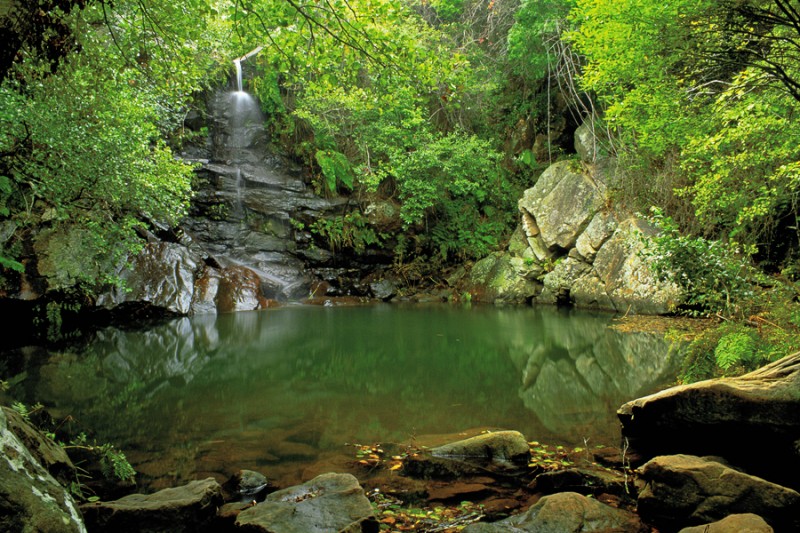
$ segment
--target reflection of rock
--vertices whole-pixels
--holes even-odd
[[[575,327],[567,328],[556,322],[544,328],[545,338],[533,350],[521,351],[528,359],[524,362],[517,362],[522,374],[521,379],[520,395],[526,407],[533,411],[547,428],[560,434],[580,433],[583,427],[603,418],[613,405],[651,390],[670,378],[674,360],[667,343],[659,335],[636,335],[624,334],[610,328],[601,321],[582,321],[576,317],[572,323]]]
[[[262,502],[239,513],[236,522],[237,527],[245,528],[249,531],[292,533],[304,533],[378,531],[378,526],[373,515],[372,507],[355,477],[349,474],[331,474],[321,475],[304,484],[272,493]]]
[[[17,435],[11,431],[6,410],[0,408],[0,528],[4,531],[35,531],[61,533],[86,531],[76,505],[69,493],[50,474],[29,451]],[[18,431],[24,427],[24,434],[32,435],[35,431],[20,420],[13,421]],[[43,442],[45,437],[39,437]]]

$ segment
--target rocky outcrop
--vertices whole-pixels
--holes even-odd
[[[0,531],[34,531],[60,533],[85,532],[86,529],[74,500],[64,487],[58,483],[24,444],[23,439],[37,451],[40,457],[52,455],[52,450],[43,450],[49,446],[42,444],[35,444],[33,440],[44,440],[41,438],[30,440],[36,432],[21,420],[9,420],[7,410],[0,408]],[[22,430],[25,435],[21,438],[11,429]]]
[[[795,491],[733,469],[715,461],[687,455],[658,456],[641,467],[640,474],[646,483],[638,498],[638,511],[641,517],[661,530],[673,530],[683,526],[697,525],[722,519],[731,514],[752,513],[761,516],[772,526],[781,531],[797,531],[800,527],[800,495]]]
[[[335,532],[344,533],[377,532],[379,528],[374,518],[372,507],[357,479],[349,474],[330,473],[321,475],[301,485],[278,491],[269,495],[265,501],[240,512],[236,520],[236,526],[244,531],[279,533],[328,533]]]
[[[562,533],[566,532],[585,533],[595,532],[642,533],[649,531],[635,514],[614,508],[576,493],[564,492],[542,498],[526,512],[495,523],[485,523],[469,525],[464,529],[464,533],[494,533],[509,532]]]
[[[685,453],[721,456],[749,472],[796,489],[800,488],[795,472],[800,471],[800,394],[800,353],[796,353],[741,377],[716,379],[675,387],[624,404],[618,411],[623,433],[634,450],[646,458],[664,454]]]
[[[535,185],[526,191],[519,201],[520,224],[510,242],[507,252],[476,263],[464,287],[476,300],[503,303],[536,302],[550,304],[571,304],[579,307],[648,314],[661,314],[673,311],[680,304],[681,296],[677,286],[658,280],[641,254],[647,240],[654,235],[655,229],[642,218],[612,209],[608,189],[616,170],[614,160],[597,159],[596,144],[587,125],[576,131],[575,146],[583,161],[559,161],[544,171]]]
[[[218,508],[222,503],[222,492],[220,486],[212,477],[204,480],[194,481],[184,486],[165,489],[150,495],[132,494],[111,502],[98,502],[85,504],[80,507],[89,531],[123,533],[192,532],[204,530],[214,519]]]

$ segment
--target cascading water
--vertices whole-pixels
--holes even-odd
[[[269,142],[264,119],[256,99],[247,92],[247,76],[242,73],[243,61],[254,54],[257,50],[234,61],[235,76],[227,87],[217,92],[210,104],[211,117],[210,160],[205,163],[201,175],[207,177],[207,186],[196,195],[195,202],[204,216],[194,217],[186,223],[187,230],[218,264],[224,266],[241,265],[253,270],[261,280],[263,297],[282,300],[308,297],[311,280],[306,273],[306,259],[313,256],[316,261],[322,253],[306,240],[296,240],[292,220],[318,218],[338,209],[344,200],[327,200],[319,197],[307,188],[302,178],[302,171],[274,152]]]

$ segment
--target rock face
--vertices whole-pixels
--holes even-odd
[[[646,483],[638,498],[638,512],[643,519],[661,529],[669,530],[686,525],[697,525],[721,519],[731,514],[744,513],[753,513],[762,517],[774,527],[782,531],[797,531],[800,526],[800,495],[795,491],[733,469],[718,462],[687,455],[658,456],[640,468],[640,474]]]
[[[615,167],[613,160],[596,160],[595,143],[587,147],[589,131],[586,125],[577,131],[575,139],[576,150],[583,155],[584,162],[565,161],[557,162],[544,171],[533,188],[527,189],[519,202],[520,224],[509,244],[507,253],[484,259],[476,264],[465,287],[477,300],[505,303],[537,302],[551,304],[568,303],[580,307],[649,314],[662,314],[674,310],[680,302],[680,293],[676,286],[659,281],[640,254],[648,238],[653,236],[656,230],[641,218],[609,209],[608,184],[613,178]]]
[[[623,435],[629,439],[631,447],[646,458],[664,454],[687,453],[698,455],[718,455],[751,473],[799,490],[800,482],[794,474],[800,470],[800,393],[800,353],[796,353],[741,377],[716,379],[676,387],[626,403],[618,411],[622,426]]]
[[[239,513],[235,525],[243,531],[250,531],[276,533],[338,533],[377,532],[379,528],[373,516],[372,508],[356,478],[349,474],[330,473],[321,475],[304,484],[275,492],[269,495],[265,501]]]
[[[60,485],[29,451],[23,442],[11,428],[21,428],[28,425],[18,420],[9,423],[6,409],[0,409],[0,530],[12,532],[17,531],[23,532],[32,531],[59,533],[85,532],[86,530],[75,502],[65,488]],[[24,430],[26,434],[31,435],[36,431],[28,426]]]
[[[150,495],[133,494],[111,502],[98,502],[86,504],[81,507],[88,529],[92,531],[122,533],[128,532],[153,533],[168,531],[173,532],[193,532],[203,530],[216,516],[217,509],[222,503],[222,492],[220,486],[212,477],[204,480],[194,481],[182,487],[165,489]]]
[[[463,533],[488,533],[515,532],[558,533],[571,532],[578,533],[601,532],[636,533],[649,531],[636,515],[606,505],[576,493],[564,492],[542,498],[525,513],[491,524],[474,524],[466,527]]]

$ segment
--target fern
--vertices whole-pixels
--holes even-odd
[[[720,339],[714,351],[717,365],[724,370],[727,370],[733,366],[751,361],[754,357],[756,352],[756,347],[754,339],[748,334],[741,332],[734,332],[725,335]]]

